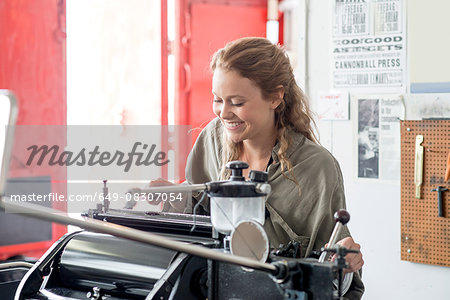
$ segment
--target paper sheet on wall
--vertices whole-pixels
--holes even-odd
[[[349,120],[349,101],[347,92],[335,91],[331,91],[329,92],[319,92],[318,107],[317,113],[318,113],[319,120]]]
[[[358,178],[375,179],[389,181],[398,181],[400,178],[400,121],[404,119],[405,110],[402,95],[352,95],[352,104],[355,123],[355,136],[354,140],[357,141],[357,156],[356,169]]]
[[[428,93],[426,94],[409,94],[404,97],[406,97],[405,102],[409,104],[406,108],[406,119],[409,120],[436,119],[450,119],[450,94],[446,93]]]
[[[365,90],[369,87],[373,90],[374,87],[399,91],[405,87],[406,53],[406,47],[403,12],[403,0],[379,0],[369,1],[335,0],[333,16],[332,56],[333,62],[333,86],[338,89],[343,88]]]

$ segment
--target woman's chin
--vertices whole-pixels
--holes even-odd
[[[226,136],[228,141],[235,143],[238,143],[243,141],[243,139],[241,135],[227,133]]]

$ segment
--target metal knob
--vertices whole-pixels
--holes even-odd
[[[350,219],[350,215],[349,214],[346,210],[342,209],[340,209],[334,214],[334,218],[336,222],[339,222],[343,224],[341,225],[344,225],[348,223]]]
[[[256,182],[265,183],[268,181],[268,173],[263,171],[259,171],[251,170],[249,174],[249,178],[252,182]]]
[[[245,179],[242,174],[242,170],[245,169],[246,169],[250,166],[245,162],[239,161],[231,161],[226,164],[226,167],[231,170],[232,174],[231,175],[230,180],[244,181]]]

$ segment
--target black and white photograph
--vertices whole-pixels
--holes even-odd
[[[363,178],[379,178],[379,99],[359,99],[358,104],[358,177]]]

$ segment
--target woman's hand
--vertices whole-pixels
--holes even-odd
[[[175,185],[175,184],[167,180],[162,178],[158,178],[158,179],[150,181],[148,186],[152,188],[160,186],[166,186]],[[147,200],[148,203],[152,205],[159,205],[161,202],[163,197],[148,197]]]
[[[364,264],[364,262],[361,251],[358,253],[348,253],[345,258],[348,265],[348,268],[344,269],[344,273],[350,273],[355,272],[361,269]],[[351,237],[347,237],[336,243],[339,245],[348,249],[356,250],[360,250],[360,244],[354,242],[353,238]],[[336,259],[336,255],[334,254],[331,259],[333,261]]]
[[[178,193],[166,193],[175,195],[174,199],[170,199],[173,198],[169,196],[165,197],[162,196],[158,197],[152,197],[149,199],[147,199],[147,202],[152,205],[157,205],[161,203],[161,201],[167,201],[176,212],[183,212],[186,206],[187,202],[187,195],[186,193],[182,193],[176,192]],[[172,186],[177,185],[167,180],[162,178],[158,178],[158,179],[150,181],[149,183],[149,187],[154,188],[154,187],[163,186]]]

